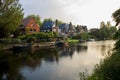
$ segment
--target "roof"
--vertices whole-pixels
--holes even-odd
[[[31,19],[34,19],[32,18],[26,18],[22,20],[22,24],[25,26],[27,26],[27,25]]]
[[[63,28],[67,27],[69,28],[69,24],[65,23],[64,24],[60,24],[59,27],[61,29],[65,29]]]
[[[54,23],[53,21],[45,21],[42,26],[41,29],[49,29],[53,27]]]

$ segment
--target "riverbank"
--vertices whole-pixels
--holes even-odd
[[[53,48],[50,46],[54,46],[54,42],[55,44],[54,40],[53,42],[44,42],[38,43],[34,43],[30,44],[32,43],[28,43],[14,44],[0,44],[0,50],[9,50],[13,48],[13,46],[27,46],[33,47],[46,48]],[[32,46],[30,46],[30,45],[31,45]]]
[[[86,80],[120,80],[120,53],[119,55],[120,52],[118,51],[116,52],[115,52],[110,56],[106,58],[102,61],[101,60],[100,64],[96,65],[96,66],[92,75],[87,78]]]

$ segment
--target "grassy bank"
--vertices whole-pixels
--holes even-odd
[[[116,52],[115,52],[109,57],[108,57],[102,61],[100,62],[101,63],[95,66],[93,74],[84,80],[120,80],[120,52],[118,51]]]
[[[72,43],[76,43],[80,41],[77,39],[68,39],[67,42]]]

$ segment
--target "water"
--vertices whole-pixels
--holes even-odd
[[[73,45],[67,48],[59,49],[52,49],[40,50],[42,49],[36,50],[31,50],[23,52],[18,53],[17,55],[10,51],[1,51],[0,54],[0,80],[3,78],[5,79],[6,78],[9,80],[30,80],[79,80],[79,72],[81,72],[85,71],[86,68],[89,74],[91,74],[95,64],[98,64],[102,58],[103,59],[106,56],[109,50],[113,48],[114,41],[96,41],[94,42],[89,42],[78,44]]]

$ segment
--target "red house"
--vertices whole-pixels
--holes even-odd
[[[22,24],[19,26],[20,34],[30,34],[38,32],[40,32],[40,28],[38,24],[36,23],[34,18],[26,18],[22,20]]]

